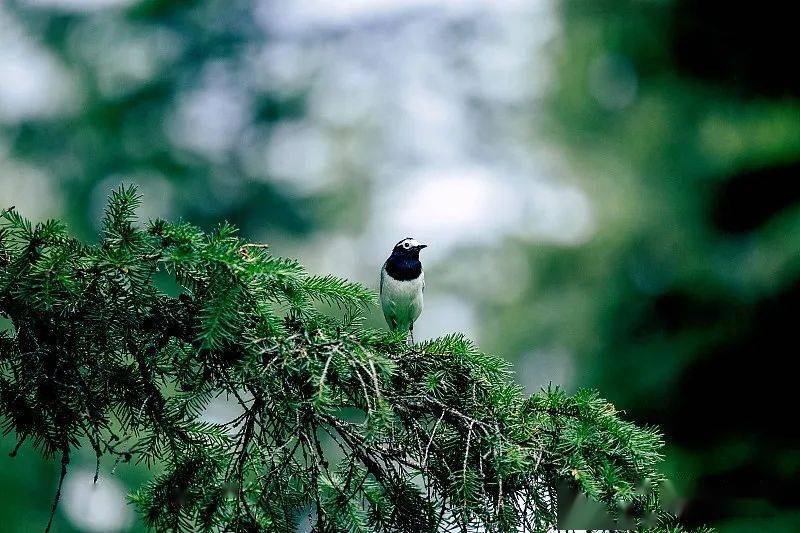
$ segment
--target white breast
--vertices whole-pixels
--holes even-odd
[[[389,325],[398,329],[408,329],[420,315],[423,309],[424,272],[414,280],[399,281],[388,275],[384,270],[381,274],[381,303],[384,315]]]

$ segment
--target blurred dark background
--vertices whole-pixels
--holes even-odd
[[[797,19],[788,3],[681,0],[512,0],[487,3],[476,0],[208,0],[10,0],[0,3],[0,206],[14,205],[29,218],[63,217],[82,239],[93,240],[107,193],[120,182],[136,182],[145,196],[142,217],[182,218],[207,227],[229,219],[250,239],[269,242],[278,254],[300,257],[312,271],[337,273],[376,287],[378,266],[396,241],[410,234],[428,243],[426,312],[417,329],[426,338],[459,329],[513,362],[530,393],[552,382],[568,389],[595,386],[633,420],[662,427],[666,437],[666,492],[686,525],[712,524],[722,531],[800,531],[800,438],[796,416],[796,333],[800,302],[800,84],[796,63]],[[142,528],[123,496],[149,476],[142,468],[104,464],[99,485],[92,486],[93,458],[89,450],[68,476],[56,531],[134,531]],[[46,524],[59,467],[42,461],[25,445],[16,458],[0,457],[0,531],[28,532]],[[578,503],[566,512],[572,526],[592,526],[593,507]],[[210,406],[207,417],[225,417],[226,404]],[[0,443],[10,452],[16,439],[9,434]]]

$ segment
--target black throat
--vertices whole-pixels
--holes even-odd
[[[407,253],[399,253],[395,250],[387,260],[385,264],[385,268],[388,274],[394,279],[401,281],[413,280],[418,278],[422,272],[422,265],[418,257],[418,252],[414,255]]]

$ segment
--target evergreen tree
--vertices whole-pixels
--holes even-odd
[[[0,315],[12,320],[13,329],[0,335],[0,419],[4,432],[17,434],[19,448],[26,440],[45,456],[60,461],[61,475],[54,510],[74,451],[82,445],[92,446],[99,465],[102,456],[159,466],[163,471],[131,497],[147,526],[160,530],[294,531],[303,520],[317,531],[541,531],[556,524],[555,484],[566,479],[591,497],[607,504],[616,516],[627,515],[641,525],[666,526],[671,518],[659,510],[658,492],[661,437],[657,431],[622,420],[613,406],[588,389],[571,396],[554,387],[526,399],[503,359],[483,353],[458,333],[409,347],[400,335],[364,328],[363,317],[375,300],[372,290],[332,276],[309,275],[297,261],[275,257],[264,245],[244,243],[229,224],[207,234],[192,225],[154,220],[143,228],[136,223],[137,192],[123,187],[111,195],[98,245],[88,245],[73,239],[58,220],[33,225],[12,208],[3,211],[0,229]],[[202,419],[204,407],[220,396],[238,404],[241,413],[223,424]],[[165,274],[176,281],[182,292],[175,298],[158,289],[154,279]],[[340,308],[339,319],[323,311],[331,306]]]

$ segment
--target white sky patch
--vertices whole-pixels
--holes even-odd
[[[309,114],[316,119],[325,124],[336,127],[348,126],[359,123],[368,117],[369,113],[380,113],[381,111],[376,104],[376,95],[380,94],[381,88],[375,73],[356,63],[345,63],[337,68],[321,72],[313,84],[308,98]]]
[[[381,17],[401,15],[427,9],[446,10],[453,14],[461,14],[486,7],[485,0],[339,0],[334,2],[327,0],[305,0],[301,2],[293,0],[263,0],[259,12],[258,21],[267,28],[276,31],[290,31],[310,27],[332,27],[370,21]],[[497,0],[491,4],[496,8],[504,8],[516,6],[525,3],[523,0]]]
[[[576,187],[519,176],[496,173],[488,168],[467,168],[430,169],[404,180],[398,176],[400,184],[379,199],[373,212],[381,235],[403,236],[412,235],[432,244],[429,254],[434,258],[453,246],[467,244],[488,244],[506,236],[516,236],[530,241],[551,242],[566,245],[576,245],[585,242],[594,232],[594,220],[589,200],[583,192]]]
[[[392,234],[412,235],[417,234],[424,235],[439,248],[460,242],[493,240],[499,232],[513,224],[519,218],[523,206],[513,192],[487,170],[463,168],[423,172],[404,183],[393,195],[389,203],[395,205],[394,225],[398,227]],[[495,206],[504,206],[496,210]]]
[[[57,57],[36,43],[29,35],[25,34],[20,23],[0,9],[0,87],[0,122],[13,123],[29,119],[44,118],[63,114],[76,107],[79,99],[75,78]]]
[[[212,399],[201,413],[200,419],[206,422],[216,424],[225,424],[235,419],[243,413],[243,409],[235,397],[227,398],[220,396]],[[243,392],[240,392],[240,396],[245,401],[249,401],[250,396]],[[238,428],[238,426],[230,426],[226,429],[233,434]]]
[[[574,186],[533,181],[525,186],[523,193],[525,200],[525,211],[521,219],[521,223],[515,232],[519,236],[531,241],[551,242],[564,245],[581,245],[594,234],[595,224],[591,202],[582,190]]]
[[[23,0],[23,3],[33,7],[50,8],[59,9],[65,11],[92,11],[106,8],[117,7],[126,7],[137,3],[141,0]]]
[[[462,107],[463,103],[460,99],[453,98],[449,90],[433,90],[419,82],[404,83],[395,101],[398,105],[394,112],[396,119],[386,131],[388,141],[394,150],[411,160],[419,160],[439,164],[458,164],[466,157],[465,148],[468,144],[471,128]],[[430,64],[428,68],[435,69]]]
[[[203,84],[198,89],[185,93],[180,97],[176,113],[167,126],[167,134],[176,145],[205,155],[213,159],[220,158],[240,141],[240,134],[247,124],[249,100],[243,89],[230,82],[234,78],[224,63],[215,63],[206,67]]]
[[[58,217],[61,212],[63,196],[55,190],[55,183],[52,177],[39,168],[27,164],[3,159],[0,153],[0,209],[13,205],[27,218],[35,222]]]
[[[530,282],[530,273],[526,255],[516,246],[507,246],[501,247],[494,246],[486,248],[459,250],[452,259],[438,265],[432,272],[439,285],[458,291],[461,296],[482,302],[486,302],[496,305],[507,305],[524,296]]]
[[[290,187],[294,192],[306,195],[319,191],[331,183],[331,176],[328,171],[331,158],[331,139],[315,124],[305,121],[282,122],[271,131],[265,149],[263,165],[266,171],[266,177]]]
[[[158,173],[151,171],[143,173],[133,173],[122,175],[111,175],[96,183],[92,191],[90,207],[93,220],[96,226],[100,227],[111,192],[124,185],[129,186],[134,183],[142,197],[142,202],[136,213],[141,224],[155,218],[171,219],[176,193],[174,184]]]
[[[117,480],[100,476],[96,484],[93,482],[94,472],[87,469],[76,469],[70,471],[64,483],[62,499],[60,508],[76,528],[87,532],[110,533],[126,530],[132,525],[134,516],[132,510],[126,503],[126,492],[124,488]]]
[[[343,233],[320,233],[313,235],[310,239],[299,242],[281,243],[276,243],[276,247],[281,248],[281,254],[300,259],[301,263],[313,274],[332,274],[348,279],[361,280],[366,284],[373,287],[377,287],[380,264],[365,264],[360,254],[361,246],[355,239]]]
[[[450,332],[459,332],[464,334],[469,338],[475,339],[479,331],[475,309],[469,300],[439,293],[435,298],[427,297],[424,301],[424,309],[420,318],[414,325],[414,333],[415,341],[419,341],[433,339]]]
[[[283,41],[270,42],[261,49],[252,51],[247,58],[247,71],[252,73],[254,85],[266,91],[282,94],[291,94],[305,90],[310,84],[318,60],[314,57],[315,53],[302,43],[287,40]]]
[[[523,355],[519,360],[517,368],[517,377],[526,388],[526,394],[535,394],[550,384],[557,385],[569,391],[574,386],[576,375],[575,361],[572,353],[566,348],[562,346],[555,346],[551,347],[536,349]]]

